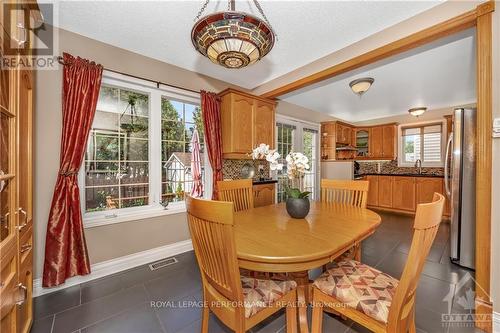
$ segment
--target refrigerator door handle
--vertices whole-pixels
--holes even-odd
[[[444,176],[445,191],[448,198],[451,199],[451,191],[449,181],[450,183],[449,172],[449,164],[452,158],[453,157],[449,154],[451,153],[451,148],[453,133],[450,133],[447,144],[446,149],[445,157]]]

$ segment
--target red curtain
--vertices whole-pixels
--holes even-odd
[[[84,234],[80,204],[79,190],[77,182],[77,175],[83,159],[89,134],[95,113],[102,77],[102,66],[81,58],[64,53],[63,86],[63,105],[62,110],[63,116],[60,161],[60,168],[55,188],[47,227],[43,281],[43,287],[51,287],[64,283],[67,278],[77,275],[85,275],[90,273],[90,264]]]
[[[201,91],[201,104],[205,133],[206,146],[211,167],[213,171],[213,188],[212,199],[217,201],[217,181],[223,180],[222,165],[222,155],[221,122],[220,99],[215,93]]]

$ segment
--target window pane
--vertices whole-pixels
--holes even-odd
[[[317,136],[317,132],[309,129],[303,129],[303,150],[305,155],[309,160],[310,169],[305,173],[304,178],[304,191],[308,191],[312,193],[310,197],[314,200],[315,196],[316,164],[317,163],[316,158],[317,147],[316,144]]]
[[[277,172],[277,177],[278,181],[277,188],[277,195],[278,203],[286,200],[286,196],[285,189],[288,183],[288,179],[286,167],[287,166],[285,158],[292,149],[294,132],[295,132],[295,128],[281,123],[276,123],[276,130],[278,134],[277,148],[280,155],[279,163],[283,163],[283,170]]]
[[[404,160],[407,162],[414,162],[418,159],[420,158],[420,135],[408,135],[403,137],[403,144]]]
[[[192,150],[191,143],[192,136],[195,128],[198,129],[200,142],[201,164],[201,170],[202,182],[204,178],[203,153],[204,132],[203,129],[203,123],[199,106],[172,100],[166,98],[162,98],[162,122],[161,126],[162,132],[162,200],[173,201],[183,201],[185,193],[191,192],[193,181],[193,177],[191,169]]]
[[[404,162],[416,162],[417,159],[421,159],[422,163],[438,163],[442,162],[442,145],[441,138],[442,124],[436,124],[422,127],[408,128],[403,129],[403,134],[402,141],[404,157]]]
[[[96,113],[87,146],[85,161],[85,195],[87,212],[122,208],[149,204],[149,115],[149,95],[114,87],[103,85],[101,88]]]

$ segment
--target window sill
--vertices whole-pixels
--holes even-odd
[[[165,216],[179,214],[186,212],[185,204],[182,203],[177,205],[173,206],[168,209],[163,209],[163,207],[156,207],[142,210],[138,210],[133,212],[115,212],[116,216],[111,217],[107,217],[102,215],[90,217],[83,217],[83,225],[85,229],[109,225],[119,223],[135,221],[147,219],[161,216]]]

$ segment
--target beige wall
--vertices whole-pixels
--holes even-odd
[[[306,108],[284,101],[279,101],[275,111],[279,114],[286,116],[304,120],[311,122],[318,123],[325,121],[329,121],[336,120],[336,118],[323,113]]]
[[[38,71],[36,79],[37,92],[36,90],[35,189],[35,278],[41,277],[43,268],[44,250],[47,221],[59,163],[61,124],[61,102],[62,70],[56,71]],[[127,73],[160,81],[195,90],[201,89],[218,92],[228,87],[232,87],[243,90],[237,86],[149,58],[63,30],[59,30],[60,53],[66,52],[96,61],[105,67]],[[100,227],[88,228],[85,232],[91,262],[95,263],[169,244],[189,239],[185,213],[179,214],[114,224]],[[324,119],[322,114],[287,103],[281,103],[278,112],[301,119]]]

